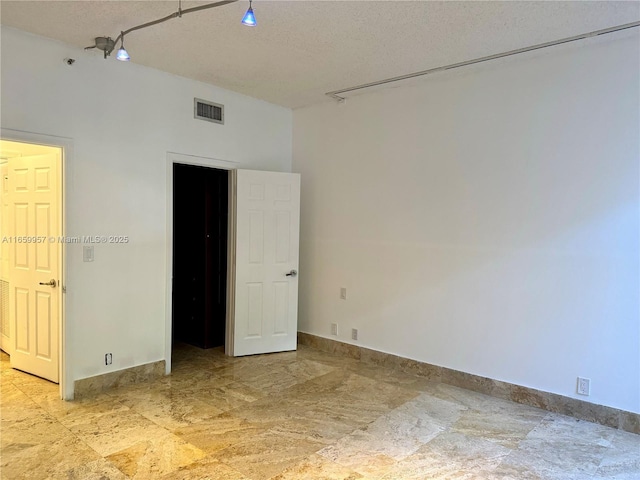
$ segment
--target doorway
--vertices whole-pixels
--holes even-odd
[[[166,375],[172,372],[174,328],[179,316],[174,310],[174,288],[181,289],[174,282],[174,229],[180,225],[174,222],[174,192],[174,169],[174,164],[221,169],[228,180],[226,268],[226,311],[224,353],[230,356],[239,356],[295,350],[297,342],[297,306],[298,298],[297,277],[299,244],[300,174],[239,169],[237,162],[167,152],[166,197],[167,233],[165,345]],[[206,352],[196,347],[189,347],[197,351]],[[188,219],[194,214],[191,208]],[[191,302],[197,302],[192,295]]]
[[[0,284],[2,296],[0,327],[0,348],[9,355],[12,367],[57,383],[62,383],[62,340],[63,300],[61,290],[63,275],[63,246],[59,239],[63,234],[63,151],[61,147],[36,144],[2,139],[0,143],[0,204],[2,211],[0,226]]]
[[[173,163],[173,202],[172,329],[172,344],[185,343],[203,349],[225,346],[227,277],[228,170],[178,163]]]

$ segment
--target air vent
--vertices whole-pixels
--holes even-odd
[[[224,107],[223,105],[196,98],[194,100],[194,118],[204,120],[220,124],[224,124]]]

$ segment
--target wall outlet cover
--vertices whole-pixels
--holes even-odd
[[[590,379],[582,377],[578,377],[577,382],[577,392],[578,394],[587,396],[590,395]]]

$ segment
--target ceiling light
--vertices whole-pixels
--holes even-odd
[[[123,40],[125,35],[133,31],[153,26],[175,18],[180,18],[186,14],[234,3],[239,0],[223,0],[209,4],[201,5],[186,9],[181,8],[182,1],[179,0],[179,6],[177,11],[165,17],[139,25],[135,26],[124,31],[114,40],[109,37],[96,37],[94,45],[85,48],[85,50],[96,48],[103,51],[105,60],[110,55],[118,41],[121,40],[121,46],[116,55],[116,59],[122,61],[130,61],[130,56],[124,47]],[[256,22],[250,0],[250,5],[242,20],[243,25],[255,26]]]
[[[116,55],[116,59],[120,61],[130,61],[130,57],[128,53],[124,47],[124,35],[121,31],[121,46]]]
[[[244,25],[249,26],[256,26],[257,24],[254,13],[252,9],[252,0],[250,0],[250,5],[243,18],[242,19],[241,23]]]

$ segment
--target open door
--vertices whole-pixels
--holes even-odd
[[[59,176],[61,155],[56,148],[54,153],[12,158],[8,167],[8,209],[9,235],[3,238],[3,254],[8,249],[10,335],[11,343],[10,361],[12,367],[47,379],[57,383],[59,379],[59,319],[60,291],[59,239],[61,228],[59,199],[60,195],[60,181]]]
[[[229,240],[229,278],[228,285],[226,354],[237,356],[295,350],[297,345],[298,266],[299,250],[300,174],[241,170],[232,170],[230,177],[229,199],[230,203]]]

